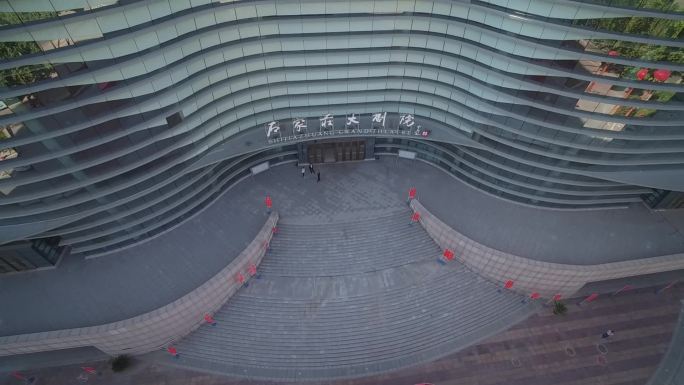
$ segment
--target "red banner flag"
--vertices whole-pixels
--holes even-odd
[[[562,298],[561,294],[557,294],[553,296],[552,300],[554,301],[558,301]]]
[[[418,222],[420,218],[420,214],[417,212],[415,212],[412,216],[412,218],[411,218],[413,222]]]
[[[530,296],[530,297],[532,300],[536,300],[536,299],[540,298],[540,294],[537,292],[533,292]]]
[[[634,288],[632,285],[628,284],[626,284],[621,288],[612,294],[612,295],[616,295],[622,292],[630,290]]]
[[[248,273],[252,276],[253,276],[257,273],[257,269],[255,265],[251,263],[248,269]]]
[[[673,287],[677,282],[678,281],[673,281],[666,286],[662,288],[657,290],[656,293],[657,294],[659,294]]]
[[[245,279],[242,273],[238,273],[236,277],[239,283],[243,284]]]
[[[600,294],[594,293],[590,295],[583,301],[587,302],[591,302],[595,300],[599,295]]]
[[[18,379],[22,380],[26,380],[26,378],[20,373],[16,371],[15,371],[11,373],[12,376]]]
[[[415,187],[411,187],[409,190],[409,197],[410,199],[414,199],[416,195],[416,189]]]
[[[267,196],[265,199],[265,201],[266,207],[270,209],[272,206],[272,200],[270,196]]]

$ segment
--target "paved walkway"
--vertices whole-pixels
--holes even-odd
[[[95,325],[126,319],[163,306],[194,290],[224,267],[246,247],[266,221],[266,212],[259,209],[263,197],[249,194],[252,183],[237,185],[207,210],[173,230],[150,241],[123,251],[88,260],[67,260],[58,269],[2,276],[0,282],[0,336]]]
[[[256,191],[260,194],[271,193],[284,221],[294,217],[305,222],[330,222],[347,218],[372,217],[379,211],[402,205],[410,187],[416,187],[421,203],[442,220],[463,234],[485,245],[507,252],[542,261],[572,264],[594,264],[651,257],[669,254],[684,253],[684,210],[672,210],[668,212],[651,212],[640,204],[624,209],[614,209],[571,211],[537,208],[513,203],[480,192],[425,163],[409,160],[384,157],[379,161],[326,165],[321,167],[322,182],[318,184],[307,174],[306,178],[297,177],[295,166],[276,168],[257,180],[266,182],[257,184]]]
[[[353,218],[370,218],[387,209],[403,207],[408,187],[415,186],[418,190],[418,196],[426,207],[460,232],[488,246],[535,259],[565,263],[590,264],[684,252],[684,210],[667,214],[650,212],[641,206],[624,209],[572,212],[533,208],[511,203],[479,192],[424,163],[402,159],[384,158],[379,161],[327,165],[321,168],[322,181],[318,184],[312,174],[302,178],[294,164],[276,167],[247,180],[229,191],[210,208],[172,231],[139,246],[88,261],[69,261],[56,270],[4,276],[0,280],[0,336],[100,324],[127,318],[165,305],[200,285],[238,254],[254,236],[267,217],[263,209],[264,195],[270,194],[282,218],[305,223],[325,223]]]
[[[477,345],[434,362],[387,374],[353,380],[307,383],[313,385],[410,385],[426,382],[444,385],[645,385],[668,348],[674,327],[681,310],[681,300],[684,296],[684,287],[680,286],[657,296],[652,288],[620,294],[614,297],[602,297],[588,306],[578,307],[569,301],[569,312],[564,316],[555,316],[547,309],[512,328]],[[85,383],[96,385],[274,385],[279,383],[256,380],[240,380],[164,366],[147,362],[137,362],[128,372],[113,374],[103,361],[89,364],[102,372],[99,376],[88,376]],[[53,385],[76,384],[82,372],[79,366],[66,366],[57,368],[23,372],[28,376],[36,376],[39,385]],[[3,373],[0,377],[0,385],[21,385],[23,383]],[[609,341],[601,341],[600,334],[610,327],[617,332]]]

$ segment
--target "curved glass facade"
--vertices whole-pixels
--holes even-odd
[[[178,223],[211,201],[213,197],[250,164],[267,159],[294,161],[297,157],[295,144],[279,146],[267,141],[263,130],[269,122],[362,114],[367,119],[372,113],[409,114],[442,134],[409,143],[420,144],[420,154],[475,187],[505,199],[545,207],[573,209],[651,202],[666,191],[684,191],[684,132],[683,128],[684,14],[677,1],[604,1],[498,0],[466,2],[382,0],[174,1],[0,0],[0,235],[0,244],[35,239],[59,239],[76,254],[97,255],[137,243]],[[229,151],[210,163],[200,160],[241,136],[259,133],[249,149]],[[399,144],[379,138],[375,150],[392,152]]]

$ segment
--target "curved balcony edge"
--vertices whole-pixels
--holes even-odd
[[[102,325],[0,337],[0,356],[31,353],[54,350],[89,346],[93,346],[110,355],[123,354],[140,354],[164,348],[196,329],[205,323],[204,314],[212,314],[227,302],[243,284],[238,278],[240,274],[247,281],[250,276],[248,269],[251,264],[259,265],[266,251],[279,217],[278,213],[274,211],[249,245],[231,262],[206,282],[186,295],[158,309],[131,318]]]
[[[529,295],[536,292],[543,298],[551,298],[558,295],[566,299],[574,294],[587,283],[676,270],[684,269],[684,253],[633,260],[590,265],[577,265],[553,263],[535,260],[507,253],[481,244],[467,237],[444,223],[422,205],[418,200],[414,199],[410,203],[410,207],[420,214],[420,223],[430,236],[443,250],[448,249],[454,253],[454,261],[462,264],[484,278],[497,283],[502,287],[506,281],[510,280],[514,282],[510,290]]]

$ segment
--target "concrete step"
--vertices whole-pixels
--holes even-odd
[[[286,225],[293,229],[319,229],[323,228],[332,230],[340,228],[347,228],[353,226],[360,227],[375,224],[380,224],[391,225],[404,218],[410,219],[412,211],[408,206],[389,210],[375,211],[371,218],[364,215],[357,215],[345,216],[345,219],[339,220],[332,222],[324,223],[316,222],[308,223],[297,217],[290,217],[283,215],[279,218],[278,226],[282,226]]]
[[[386,359],[380,353],[408,351],[437,342],[446,338],[453,338],[471,332],[484,325],[480,317],[442,317],[434,322],[418,318],[408,319],[403,323],[389,324],[394,330],[390,331],[381,328],[357,330],[351,330],[357,338],[344,338],[348,333],[340,333],[339,339],[328,336],[320,338],[310,330],[303,336],[294,335],[290,331],[279,340],[274,340],[273,335],[259,335],[265,338],[250,338],[250,334],[246,332],[236,335],[223,335],[217,338],[213,332],[197,339],[200,345],[194,352],[203,351],[206,359],[208,354],[221,361],[232,360],[241,355],[272,366],[285,362],[300,364],[304,362],[309,366],[321,364],[328,365],[332,362],[338,366],[342,360],[348,363],[361,364],[367,360]],[[454,321],[458,322],[458,329],[447,325]],[[515,309],[504,308],[510,311]],[[238,344],[233,343],[237,340]]]
[[[435,257],[439,255],[439,249],[419,224],[409,225],[411,210],[407,209],[376,217],[371,220],[325,225],[279,224],[277,233],[273,238],[269,252],[260,267],[261,274],[296,277],[311,276],[334,276],[381,270]]]
[[[411,210],[403,209],[370,219],[325,225],[282,222],[259,269],[262,278],[253,280],[215,314],[216,326],[204,325],[176,345],[184,358],[177,364],[244,377],[268,379],[272,378],[327,379],[356,376],[396,369],[451,353],[512,324],[532,313],[537,305],[522,302],[522,297],[509,292],[498,293],[496,286],[455,263],[441,264],[436,261],[442,252],[419,224],[408,226]]]

